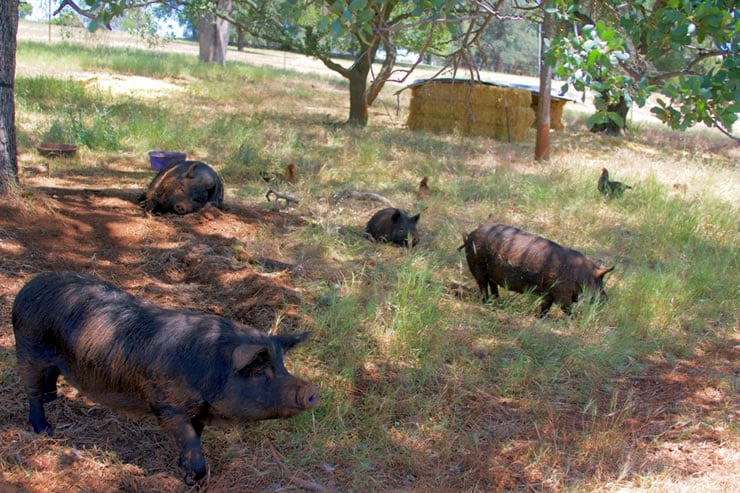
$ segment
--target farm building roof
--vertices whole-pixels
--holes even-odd
[[[495,82],[471,79],[455,78],[433,78],[431,79],[418,79],[407,86],[404,89],[412,88],[429,82],[446,83],[473,83],[486,85],[505,88],[520,89],[527,90],[534,94],[539,94],[539,86],[517,83]],[[558,91],[551,91],[551,98],[564,101],[576,101],[575,99],[561,95]]]

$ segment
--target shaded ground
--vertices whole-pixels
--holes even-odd
[[[88,491],[108,490],[117,488],[165,491],[183,489],[176,466],[176,445],[153,422],[134,423],[83,400],[70,386],[62,386],[65,398],[49,406],[50,421],[58,424],[58,439],[39,438],[27,432],[26,401],[15,374],[15,360],[10,311],[15,292],[36,273],[51,270],[73,270],[94,273],[151,302],[170,307],[186,307],[214,313],[269,331],[290,332],[311,327],[311,322],[296,309],[303,299],[284,264],[263,258],[253,258],[245,254],[243,245],[255,239],[256,232],[273,236],[305,224],[305,219],[276,211],[255,209],[233,204],[226,210],[210,209],[185,216],[147,216],[136,202],[141,188],[115,189],[121,183],[114,174],[106,177],[95,176],[93,189],[87,178],[66,176],[62,178],[39,176],[24,179],[25,191],[22,198],[0,205],[0,352],[4,372],[10,376],[0,383],[0,444],[3,480],[31,491],[58,491],[62,484]],[[123,463],[95,477],[87,471],[97,453],[119,455]],[[13,475],[14,466],[36,470],[69,469],[69,477],[50,480],[45,474],[29,480]],[[316,275],[316,266],[305,268],[294,266],[298,276]],[[73,473],[78,467],[86,472],[77,476]],[[141,478],[142,469],[154,477]],[[77,185],[67,186],[71,179]]]
[[[226,211],[210,210],[185,216],[147,216],[135,202],[142,185],[122,183],[117,175],[89,177],[55,175],[24,177],[25,193],[20,200],[0,205],[0,362],[7,377],[0,383],[0,466],[7,491],[185,491],[192,488],[181,482],[175,443],[150,420],[134,422],[86,400],[66,384],[62,386],[63,398],[49,406],[50,421],[59,425],[57,438],[42,438],[28,432],[26,400],[16,378],[10,307],[16,291],[35,274],[47,270],[69,269],[93,272],[152,302],[171,307],[188,307],[215,313],[268,330],[287,332],[311,328],[311,319],[302,313],[301,302],[314,303],[296,288],[298,279],[324,279],[336,273],[332,267],[314,263],[285,269],[280,260],[251,257],[244,245],[278,238],[287,230],[306,227],[309,221],[292,213],[231,203]],[[658,491],[675,484],[682,491],[713,489],[736,492],[740,459],[735,443],[738,414],[738,340],[729,340],[721,346],[697,350],[696,357],[686,361],[657,361],[637,378],[612,383],[620,400],[609,404],[613,388],[605,392],[600,407],[612,406],[614,412],[591,422],[570,405],[553,403],[553,414],[533,428],[533,415],[526,402],[504,402],[494,396],[469,394],[464,399],[464,428],[481,433],[478,448],[461,454],[455,463],[437,463],[433,453],[409,463],[390,457],[372,473],[378,476],[379,490],[460,491],[466,485],[479,483],[503,490],[560,490],[572,481],[574,472],[592,478],[612,478],[620,475],[595,457],[621,455],[623,466],[662,478]],[[287,491],[322,487],[338,491],[351,490],[352,478],[343,477],[341,464],[312,467],[287,466],[269,436],[287,426],[282,422],[264,424],[256,442],[238,429],[208,429],[203,439],[212,477],[203,485],[207,491]],[[382,379],[394,378],[394,365],[383,368],[368,366],[358,373],[355,384],[357,400]],[[540,463],[530,461],[544,440],[566,450],[583,450],[565,471],[557,453],[547,452]],[[723,419],[729,417],[725,429],[706,425]]]

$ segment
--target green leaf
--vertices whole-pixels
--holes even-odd
[[[589,53],[588,57],[587,62],[586,62],[588,66],[594,66],[600,58],[601,57],[601,53],[597,50],[591,50]]]
[[[630,59],[630,54],[627,52],[621,50],[617,50],[612,53],[614,57],[621,61],[626,61]]]
[[[618,126],[621,128],[625,128],[625,122],[623,118],[618,114],[614,112],[607,112],[607,117],[612,121]]]
[[[367,7],[367,0],[352,0],[347,10],[356,11],[360,9],[366,9]]]
[[[342,32],[342,28],[343,28],[341,20],[341,18],[337,18],[332,22],[331,27],[332,34],[335,38],[339,38]]]

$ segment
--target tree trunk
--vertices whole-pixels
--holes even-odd
[[[385,83],[390,77],[393,71],[395,65],[395,61],[397,57],[397,51],[394,45],[389,42],[384,44],[384,49],[386,53],[386,57],[377,75],[370,85],[366,92],[367,94],[366,98],[368,106],[372,106],[374,102],[379,95],[383,88]],[[372,51],[371,64],[374,59],[377,52],[377,46]]]
[[[380,43],[380,38],[374,37],[368,42],[359,36],[355,36],[360,48],[351,67],[347,68],[325,56],[317,56],[326,67],[338,73],[349,81],[350,105],[348,123],[361,126],[366,126],[368,122],[368,107],[379,93],[385,80],[392,70],[392,63],[387,70],[385,66],[381,71],[382,77],[368,89],[368,77]],[[391,61],[395,61],[395,53]]]
[[[236,26],[237,36],[237,51],[242,52],[244,48],[244,40],[245,34],[244,30],[240,26]]]
[[[536,138],[534,158],[536,161],[549,160],[550,134],[551,85],[552,71],[552,67],[544,62],[544,49],[547,44],[546,40],[551,38],[553,18],[552,14],[544,12],[540,43],[540,79],[538,103],[536,118]]]
[[[356,58],[354,63],[345,76],[348,78],[350,86],[350,107],[348,123],[362,126],[366,126],[368,122],[368,116],[369,96],[374,100],[377,95],[368,90],[368,79],[370,72],[371,66],[379,45],[379,39],[373,39],[370,44],[364,43],[360,38],[360,53]]]
[[[18,184],[17,149],[15,126],[14,85],[15,79],[17,30],[19,15],[19,0],[3,0],[0,4],[0,195],[5,195]]]
[[[352,71],[351,76],[349,79],[350,105],[348,123],[362,126],[366,126],[368,122],[368,107],[366,93],[368,70],[364,74],[360,71]]]
[[[228,45],[229,29],[230,24],[225,20],[214,13],[205,13],[200,16],[199,21],[199,60],[203,62],[225,65],[226,55]],[[217,11],[227,14],[231,14],[232,0],[218,0]]]
[[[624,128],[611,119],[604,123],[595,124],[590,127],[590,132],[602,132],[611,136],[620,136],[623,130],[628,129],[626,124],[629,107],[623,94],[619,98],[615,103],[607,105],[606,113],[614,113],[620,116],[624,124]]]

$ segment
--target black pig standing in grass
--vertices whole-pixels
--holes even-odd
[[[400,246],[408,246],[408,240],[410,235],[412,241],[410,246],[415,246],[419,240],[416,228],[420,215],[410,216],[405,212],[396,208],[385,208],[375,213],[368,222],[366,228],[366,233],[370,235],[373,240],[381,242],[391,242]]]
[[[181,215],[196,211],[200,209],[209,203],[219,208],[223,206],[224,187],[223,182],[218,174],[209,166],[205,162],[184,160],[160,172],[152,181],[147,190],[139,199],[146,211],[156,213],[174,212]]]
[[[489,298],[489,292],[494,297],[499,297],[498,286],[504,286],[513,291],[521,293],[530,290],[545,296],[538,310],[541,316],[545,316],[553,303],[558,303],[565,312],[570,313],[572,304],[576,302],[583,290],[597,294],[603,299],[607,299],[603,286],[603,276],[615,268],[603,268],[579,252],[562,246],[547,239],[504,224],[487,224],[479,227],[464,238],[464,243],[459,249],[464,248],[469,269],[476,280],[484,301]]]
[[[146,414],[155,414],[161,426],[175,437],[181,447],[180,466],[197,480],[207,473],[200,438],[205,425],[217,420],[253,421],[274,418],[288,418],[318,405],[317,387],[289,374],[283,363],[283,354],[307,338],[308,334],[272,336],[214,315],[182,310],[164,309],[145,302],[93,276],[72,272],[50,272],[38,275],[24,286],[15,298],[12,314],[20,379],[25,386],[30,406],[29,420],[35,432],[53,434],[45,416],[44,404],[57,398],[56,382],[60,373],[71,384],[97,402],[139,417]]]

